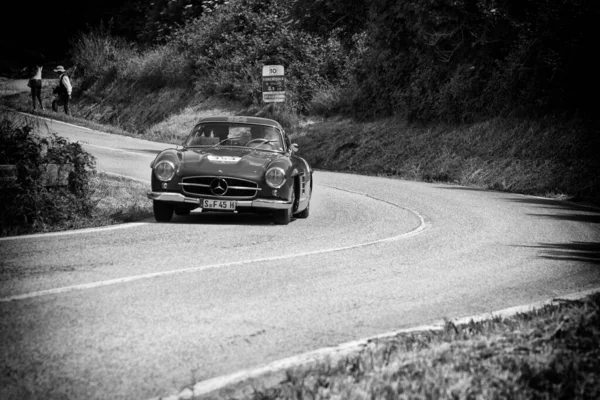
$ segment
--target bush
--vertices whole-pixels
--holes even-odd
[[[171,43],[187,53],[193,65],[198,89],[208,94],[222,94],[232,99],[241,101],[248,105],[257,105],[261,103],[261,82],[262,66],[271,64],[284,65],[286,81],[286,103],[298,111],[308,111],[309,104],[316,90],[324,85],[337,83],[342,78],[346,54],[339,41],[334,38],[326,38],[297,30],[289,23],[290,17],[286,3],[274,0],[263,1],[241,0],[223,5],[184,26],[172,36]]]
[[[170,85],[175,86],[189,82],[192,74],[192,70],[189,62],[184,52],[179,51],[172,46],[166,45],[161,45],[130,57],[126,62],[121,72],[124,79],[136,82],[147,89],[151,89],[165,87]]]
[[[546,0],[524,0],[516,3],[478,0],[435,0],[424,2],[405,0],[374,0],[371,4],[367,26],[368,50],[361,59],[356,78],[361,84],[355,114],[364,116],[401,114],[412,120],[431,121],[463,122],[513,113],[533,115],[586,114],[595,117],[596,109],[588,100],[600,86],[600,80],[592,65],[584,60],[593,46],[594,22],[600,15],[599,3]]]
[[[112,75],[115,71],[122,70],[128,60],[136,55],[136,51],[134,47],[123,39],[111,35],[109,29],[101,26],[87,33],[81,33],[71,44],[71,56],[77,72],[81,76],[88,80],[96,81],[103,77]]]
[[[61,229],[73,226],[79,218],[92,215],[93,205],[90,197],[89,182],[90,175],[94,172],[94,157],[84,151],[79,143],[70,143],[65,139],[54,134],[48,137],[42,137],[34,134],[34,127],[28,122],[19,123],[4,117],[0,124],[0,164],[16,165],[16,180],[0,193],[1,215],[0,235],[4,236]],[[68,164],[72,164],[73,168],[68,177],[68,185],[64,187],[44,187],[41,180],[44,164]]]

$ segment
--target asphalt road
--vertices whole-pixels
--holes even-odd
[[[492,311],[600,286],[600,212],[565,202],[458,187],[316,171],[311,217],[282,226],[272,225],[270,218],[258,216],[199,214],[176,218],[171,224],[148,222],[103,229],[0,240],[0,312],[1,398],[141,399],[170,394],[198,381],[252,367],[303,352],[393,330],[440,320]],[[99,158],[99,169],[148,180],[153,153],[167,146],[52,123],[50,129],[78,141]]]

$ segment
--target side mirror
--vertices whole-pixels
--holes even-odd
[[[290,148],[293,153],[298,151],[298,145],[296,143],[292,143],[290,147]]]

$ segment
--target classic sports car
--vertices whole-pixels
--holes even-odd
[[[152,161],[151,188],[147,198],[153,200],[153,210],[155,219],[160,222],[169,222],[173,215],[186,215],[198,207],[204,212],[232,212],[271,213],[276,224],[288,224],[292,218],[308,218],[313,183],[312,176],[313,171],[305,160],[294,154],[298,147],[292,143],[278,122],[266,118],[221,116],[202,118],[192,130],[182,146],[164,150]]]

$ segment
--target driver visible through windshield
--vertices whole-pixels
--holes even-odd
[[[185,142],[186,147],[205,146],[214,146],[218,145],[229,146],[238,146],[254,148],[261,150],[282,151],[283,147],[281,132],[277,128],[270,126],[233,123],[210,123],[206,124],[199,124],[195,126]]]

